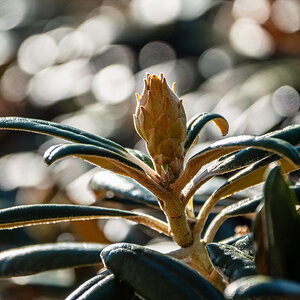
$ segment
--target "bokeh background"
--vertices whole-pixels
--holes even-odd
[[[199,112],[217,112],[226,117],[230,125],[229,135],[246,134],[262,134],[300,121],[300,0],[236,0],[232,1],[202,0],[114,0],[107,1],[84,0],[0,0],[0,116],[19,116],[51,120],[74,126],[114,140],[125,146],[146,149],[133,128],[132,117],[136,105],[135,92],[141,93],[146,73],[163,73],[170,85],[176,81],[176,92],[183,100],[188,118]],[[66,159],[47,168],[42,159],[43,151],[58,140],[32,134],[1,131],[0,136],[0,208],[23,204],[46,203],[72,203],[90,205],[100,205],[86,186],[95,170],[89,165],[77,159]],[[144,244],[157,237],[151,232],[138,229],[126,221],[101,221],[43,226],[27,229],[0,232],[0,250],[29,244],[62,241],[112,242],[125,240]],[[63,299],[74,286],[96,272],[98,268],[84,268],[79,270],[65,270],[34,276],[0,280],[0,299]],[[195,151],[209,141],[220,138],[213,125],[204,130]]]

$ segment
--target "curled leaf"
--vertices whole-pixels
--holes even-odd
[[[228,132],[229,126],[225,118],[222,116],[218,114],[214,113],[202,113],[193,117],[187,124],[187,135],[185,140],[184,149],[185,147],[185,152],[189,149],[194,142],[197,136],[206,123],[210,122],[208,121],[213,121],[217,126],[223,136],[227,134]]]

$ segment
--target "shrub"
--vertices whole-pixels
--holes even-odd
[[[293,190],[298,191],[298,187],[289,187],[281,175],[298,169],[300,161],[297,145],[300,139],[300,125],[295,125],[260,136],[247,135],[225,138],[213,143],[187,159],[187,153],[193,146],[200,131],[208,122],[213,121],[224,136],[228,131],[228,123],[222,115],[211,113],[200,113],[187,122],[182,102],[167,84],[163,76],[147,75],[143,95],[137,95],[138,102],[134,120],[136,130],[146,143],[150,156],[137,150],[125,148],[114,142],[68,126],[46,121],[14,117],[0,118],[0,129],[28,131],[60,137],[74,143],[53,146],[46,151],[44,157],[46,163],[51,164],[64,157],[75,156],[114,173],[116,177],[122,176],[124,185],[117,187],[112,182],[105,185],[106,190],[110,188],[142,206],[155,206],[165,214],[165,221],[151,215],[128,210],[77,205],[49,204],[18,206],[0,210],[0,229],[7,229],[49,223],[107,218],[122,218],[141,224],[172,238],[180,248],[167,254],[162,254],[142,246],[124,243],[109,245],[78,243],[63,243],[36,245],[5,251],[0,254],[0,276],[13,276],[26,275],[59,268],[74,267],[99,263],[101,259],[107,269],[86,282],[73,292],[67,299],[165,299],[169,297],[176,299],[224,299],[223,292],[227,284],[224,296],[236,299],[269,295],[280,295],[299,296],[297,248],[299,244],[299,216],[296,210],[296,199]],[[214,237],[221,224],[228,218],[255,212],[260,206],[254,231],[257,248],[254,247],[252,234],[214,244]],[[273,162],[280,164],[272,168],[266,181],[264,195],[242,200],[228,206],[221,211],[204,230],[207,219],[217,202],[237,192],[262,182],[267,168]],[[198,189],[211,178],[235,171],[233,175],[210,195],[196,216],[193,207],[193,197]],[[90,187],[97,194],[105,184],[97,175],[91,180]]]

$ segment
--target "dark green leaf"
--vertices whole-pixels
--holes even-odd
[[[270,276],[295,280],[299,280],[300,260],[299,261],[300,233],[300,219],[296,207],[296,200],[294,195],[283,178],[279,166],[275,166],[270,171],[266,180],[264,191],[265,200],[264,205],[264,216],[263,220],[266,244],[266,254],[268,262],[268,271]]]
[[[103,147],[112,151],[116,151],[118,154],[121,150],[123,152],[127,152],[124,147],[114,142],[109,140],[92,134],[75,128],[73,127],[53,122],[27,118],[15,117],[7,117],[5,118],[0,118],[0,129],[5,129],[26,131],[48,135],[54,136],[75,142],[93,145]]]
[[[138,203],[149,206],[158,208],[158,203],[156,197],[148,190],[131,178],[118,175],[109,171],[100,171],[94,175],[89,184],[89,188],[97,194],[98,193],[104,191],[109,191],[113,192],[115,196],[125,201],[130,200],[134,203]]]
[[[4,251],[0,252],[0,276],[5,277],[30,275],[41,272],[46,271],[64,268],[77,267],[95,264],[100,264],[101,262],[99,255],[102,250],[106,245],[91,243],[55,243],[53,244],[47,244],[28,246]]]
[[[217,270],[223,277],[226,281],[231,282],[245,276],[254,275],[256,274],[256,270],[254,262],[252,257],[243,253],[243,252],[234,247],[235,246],[219,243],[211,243],[206,246],[211,260],[214,266]]]
[[[241,215],[255,212],[255,211],[257,207],[261,202],[263,198],[263,196],[262,195],[258,195],[250,198],[239,201],[227,207],[222,210],[222,214],[229,216],[233,216],[232,217]]]
[[[250,165],[239,171],[232,176],[222,185],[214,191],[214,197],[221,199],[239,191],[252,186],[260,183],[264,180],[265,176],[265,172],[269,164],[280,158],[276,155],[272,155]],[[298,167],[294,165],[287,161],[283,157],[280,161],[282,169],[286,173],[296,170]],[[299,151],[300,147],[296,147],[297,151]]]
[[[168,228],[167,224],[150,216],[135,212],[124,211],[110,208],[95,207],[76,205],[50,204],[43,204],[41,205],[33,205],[17,206],[0,210],[0,229],[10,229],[20,227],[36,225],[40,224],[61,222],[70,221],[86,220],[106,218],[123,218],[144,224],[154,229],[164,233],[168,232]]]
[[[300,204],[300,186],[298,185],[294,185],[296,186],[289,186],[290,190],[291,188],[295,194],[297,200],[297,204]]]
[[[95,196],[101,195],[101,197],[107,192],[113,192],[113,198],[108,200],[119,202],[124,204],[137,205],[143,205],[159,209],[159,206],[156,197],[148,190],[134,180],[128,177],[122,176],[106,170],[101,170],[93,176],[89,184],[89,188],[97,195]],[[210,190],[205,190],[204,193],[199,194],[195,194],[194,199],[194,206],[202,206],[210,195]],[[234,201],[239,200],[241,196],[237,195],[231,199],[226,199],[217,203],[218,206],[226,206]]]
[[[288,158],[296,164],[300,164],[300,160],[298,152],[291,144],[285,141],[278,138],[265,137],[263,136],[261,137],[246,135],[244,136],[230,137],[216,142],[210,145],[190,158],[189,162],[196,160],[203,160],[203,163],[207,163],[222,156],[240,149],[250,147],[266,150]]]
[[[255,248],[253,236],[252,232],[241,237],[232,244],[232,245],[245,254],[250,256],[253,257],[255,256]]]
[[[147,165],[154,170],[154,166],[152,161],[150,157],[146,154],[139,150],[128,148],[125,149],[131,154],[139,159]]]
[[[131,287],[125,283],[118,280],[113,274],[105,272],[105,274],[101,274],[91,279],[82,285],[64,300],[100,300],[98,299],[105,300],[114,300],[119,299],[130,300],[134,297],[134,293]]]
[[[221,173],[232,171],[246,166],[262,159],[271,154],[265,151],[260,150],[251,148],[245,149],[232,154],[230,154],[220,159],[219,163],[215,168],[215,172]],[[281,139],[290,143],[293,145],[297,145],[300,141],[300,125],[294,125],[263,135],[262,138],[270,138],[268,137],[274,138]],[[278,160],[279,156],[273,156],[272,161]],[[298,149],[299,152],[299,146]]]
[[[121,155],[115,151],[114,152],[104,148],[98,146],[81,144],[61,144],[63,145],[58,145],[50,147],[45,153],[44,158],[45,162],[50,165],[57,160],[69,156],[75,156],[82,157],[86,160],[92,163],[97,165],[101,165],[101,158],[113,161],[117,163],[125,165],[138,170],[144,172],[142,168],[128,159]],[[97,159],[100,161],[97,163]]]
[[[212,242],[216,233],[219,228],[228,218],[242,215],[255,212],[257,206],[261,203],[262,199],[262,195],[259,195],[254,197],[247,199],[242,200],[230,205],[225,208],[216,216],[214,218],[209,225],[206,231],[204,239],[207,243]]]
[[[86,281],[73,291],[65,300],[78,300],[79,297],[90,288],[95,284],[106,277],[111,275],[111,272],[107,270],[106,270]]]
[[[225,118],[222,116],[218,114],[214,113],[201,113],[201,114],[194,116],[187,124],[187,134],[184,146],[186,152],[191,146],[194,142],[197,136],[205,124],[209,122],[210,121],[214,121],[214,122],[218,127],[223,135],[226,135],[228,131],[228,124]]]
[[[259,297],[282,296],[280,299],[289,299],[289,297],[293,297],[293,299],[300,299],[300,284],[296,282],[282,279],[275,280],[270,277],[259,275],[261,276],[251,276],[242,278],[232,283],[226,288],[225,293],[225,297],[228,299],[233,299],[233,300],[254,298]]]
[[[198,299],[213,300],[223,299],[223,297],[211,284],[195,271],[179,261],[141,246],[129,244],[115,244],[106,248],[101,252],[101,256],[107,268],[122,280],[132,286],[136,293],[144,298],[151,300],[172,299],[176,300],[189,299]]]

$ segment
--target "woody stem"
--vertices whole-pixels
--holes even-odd
[[[168,221],[170,231],[174,240],[180,247],[185,248],[189,246],[193,243],[193,236],[192,232],[185,210],[185,205],[181,204],[177,197],[167,198],[167,201],[164,201],[164,212]]]

